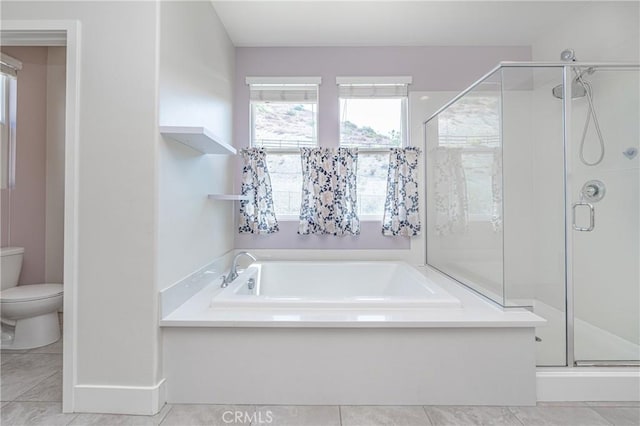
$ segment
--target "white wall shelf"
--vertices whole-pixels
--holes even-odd
[[[235,155],[237,152],[235,148],[222,141],[205,127],[185,126],[160,126],[159,130],[161,134],[205,154]]]
[[[244,200],[250,200],[250,196],[231,194],[209,194],[208,199],[219,200],[239,201]]]

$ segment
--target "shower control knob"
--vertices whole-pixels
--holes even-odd
[[[581,198],[589,202],[595,202],[599,201],[605,196],[606,188],[603,182],[598,180],[590,180],[584,184],[581,190]]]
[[[598,192],[598,187],[594,185],[588,185],[585,189],[585,196],[592,198],[593,197],[597,195],[599,191]]]

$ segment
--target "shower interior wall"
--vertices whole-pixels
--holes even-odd
[[[538,365],[561,365],[565,364],[565,268],[572,268],[575,333],[575,356],[577,360],[614,360],[635,359],[633,345],[637,345],[640,336],[639,251],[638,197],[640,193],[637,158],[630,160],[621,154],[629,147],[638,147],[638,131],[639,101],[638,72],[603,69],[588,77],[593,86],[594,100],[606,146],[605,160],[599,165],[590,167],[579,162],[580,141],[589,106],[585,97],[571,100],[571,138],[568,144],[567,196],[572,203],[578,201],[581,187],[587,180],[598,179],[605,181],[608,195],[596,205],[596,227],[593,232],[571,231],[571,252],[566,253],[569,261],[565,266],[565,222],[562,101],[551,96],[551,89],[562,80],[560,69],[526,69],[504,68],[503,74],[502,114],[504,181],[504,267],[505,299],[513,304],[532,304],[536,312],[550,320],[547,326],[537,331],[543,340],[538,346]],[[597,158],[598,143],[592,122],[586,137],[585,156],[589,159]],[[510,90],[512,81],[521,81],[528,72],[531,84],[530,90]],[[617,342],[622,345],[619,350],[606,348]],[[578,214],[578,221],[586,219]]]

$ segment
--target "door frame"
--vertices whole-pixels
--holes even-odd
[[[78,255],[78,195],[79,157],[78,153],[79,137],[80,54],[81,26],[78,20],[2,20],[0,29],[2,45],[21,46],[66,46],[65,142],[64,225],[64,270],[63,283],[64,287],[63,306],[63,395],[62,404],[64,413],[74,412],[74,390],[77,383],[77,299]]]

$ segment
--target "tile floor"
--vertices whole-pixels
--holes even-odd
[[[640,403],[541,403],[534,407],[405,406],[240,406],[175,404],[165,406],[156,416],[140,416],[93,414],[61,414],[62,358],[62,340],[46,347],[27,351],[2,351],[0,371],[1,390],[0,397],[0,423],[4,426],[35,425],[161,425],[166,426],[215,425],[332,426],[362,426],[393,425],[401,426],[434,425],[557,425],[561,426],[640,425]]]

